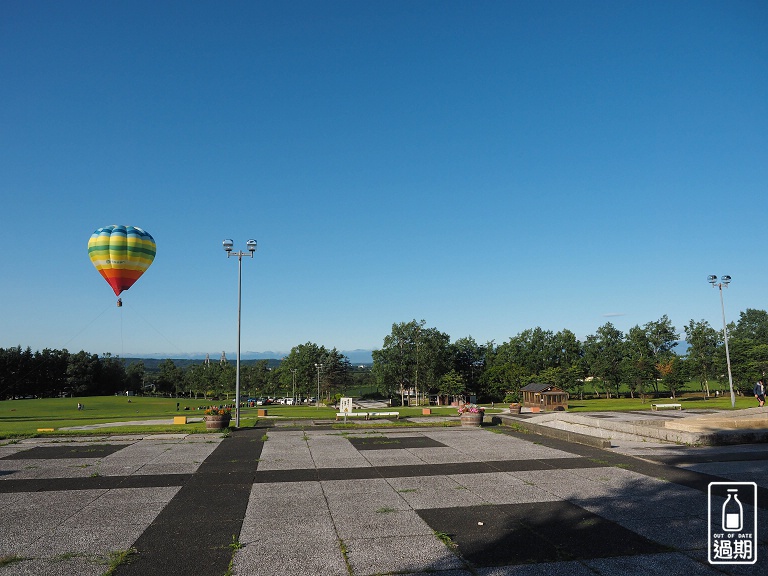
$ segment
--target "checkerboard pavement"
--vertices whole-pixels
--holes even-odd
[[[341,431],[319,426],[300,429],[241,430],[224,439],[219,435],[99,438],[78,442],[23,441],[0,446],[0,561],[0,575],[101,575],[107,571],[112,552],[136,549],[131,561],[115,569],[117,576],[168,574],[304,575],[442,574],[446,576],[480,575],[763,574],[768,557],[765,499],[768,457],[762,446],[731,447],[727,450],[679,446],[649,447],[628,455],[516,432],[506,428],[400,428]],[[758,518],[758,564],[743,566],[712,566],[707,563],[707,482],[727,480],[756,480],[760,486]]]
[[[648,475],[648,470],[633,470],[634,458],[608,458],[599,450],[515,434],[494,434],[488,429],[427,428],[412,430],[341,433],[337,431],[271,431],[262,452],[240,538],[244,546],[235,555],[233,574],[345,574],[366,575],[393,573],[465,575],[530,574],[686,574],[759,573],[759,567],[713,567],[706,563],[707,529],[707,493],[697,488]],[[753,460],[750,467],[765,478],[766,460]],[[765,520],[763,516],[760,557],[766,562]],[[310,479],[306,470],[313,470],[318,476]]]

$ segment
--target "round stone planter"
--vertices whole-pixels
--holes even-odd
[[[483,417],[483,413],[465,413],[460,416],[461,425],[471,427],[479,427],[482,425]]]
[[[209,415],[205,416],[206,428],[208,430],[220,430],[228,427],[230,423],[231,417],[230,415]]]

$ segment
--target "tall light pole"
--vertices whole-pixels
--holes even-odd
[[[731,367],[729,352],[728,341],[727,327],[724,309],[723,292],[723,286],[727,287],[731,281],[731,277],[727,275],[721,276],[719,283],[717,276],[713,275],[708,276],[708,281],[712,284],[713,288],[718,286],[720,294],[721,306],[723,325],[723,330],[725,347],[728,373],[732,408],[735,408],[735,396],[733,387]]]
[[[321,363],[315,363],[315,367],[317,368],[317,391],[316,404],[316,408],[319,408],[320,386],[320,372],[321,372],[323,368],[323,364]]]
[[[296,403],[296,373],[297,369],[289,369],[292,373],[293,381],[293,400],[294,406]]]
[[[223,247],[227,254],[227,257],[234,256],[238,257],[238,319],[237,342],[236,369],[236,410],[235,427],[239,429],[240,423],[240,362],[241,340],[241,310],[242,260],[242,256],[249,256],[252,258],[257,246],[256,240],[251,239],[246,242],[247,252],[240,251],[233,253],[233,242],[230,238],[223,241]]]

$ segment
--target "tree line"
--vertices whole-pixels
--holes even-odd
[[[46,349],[37,352],[19,347],[0,349],[0,399],[37,397],[108,395],[127,392],[175,396],[179,397],[231,399],[236,391],[236,363],[223,358],[219,361],[175,362],[171,359],[162,360],[154,370],[147,369],[143,360],[128,361],[106,354],[100,356],[82,351],[74,354],[67,351]],[[240,378],[241,396],[268,397],[296,396],[305,397],[315,396],[318,372],[323,395],[330,397],[344,394],[350,386],[362,387],[370,381],[370,371],[352,367],[349,359],[335,349],[330,349],[311,343],[295,346],[289,355],[281,360],[277,368],[273,367],[274,360],[241,361]]]
[[[520,388],[531,382],[554,384],[569,392],[572,397],[597,396],[609,398],[623,394],[643,398],[650,395],[675,395],[692,385],[709,394],[711,384],[728,385],[723,333],[704,320],[690,320],[683,332],[688,348],[682,355],[675,351],[682,337],[665,314],[658,320],[634,326],[626,334],[608,322],[581,341],[567,328],[555,333],[538,327],[524,330],[504,343],[479,343],[469,336],[452,341],[449,335],[418,320],[393,324],[380,349],[373,351],[373,365],[369,371],[353,367],[348,358],[338,351],[310,342],[296,346],[274,369],[266,359],[241,365],[240,380],[241,396],[317,396],[328,400],[346,394],[350,388],[375,387],[384,398],[398,398],[405,403],[425,403],[436,397],[447,400],[459,396],[476,395],[479,401],[518,401]],[[102,395],[128,391],[185,396],[192,398],[230,398],[235,392],[236,368],[231,361],[203,361],[182,367],[169,358],[161,362],[156,371],[148,371],[141,360],[129,363],[118,357],[47,349],[36,352],[19,347],[0,349],[0,398]],[[749,308],[727,327],[734,388],[746,393],[768,369],[768,312]]]
[[[539,328],[527,329],[499,344],[493,342],[479,343],[469,336],[451,342],[449,336],[421,320],[394,324],[381,349],[374,351],[372,375],[380,391],[387,397],[400,396],[404,402],[424,403],[427,395],[446,398],[475,394],[480,401],[519,401],[521,388],[532,382],[557,385],[574,397],[594,396],[610,398],[624,394],[641,398],[662,395],[674,396],[690,385],[698,387],[706,394],[710,394],[710,384],[727,385],[728,379],[723,332],[712,327],[706,320],[691,321],[683,328],[687,349],[683,355],[675,352],[682,337],[665,314],[658,320],[634,326],[626,334],[608,322],[581,341],[568,329],[555,332]],[[768,314],[765,310],[747,309],[727,329],[734,388],[748,394],[757,379],[765,376],[768,365]]]

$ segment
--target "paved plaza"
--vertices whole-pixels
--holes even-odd
[[[77,440],[30,439],[0,445],[0,560],[0,575],[103,575],[118,553],[129,551],[128,560],[113,570],[116,575],[260,575],[309,575],[440,574],[445,576],[671,574],[692,575],[765,574],[768,566],[768,450],[762,445],[699,448],[669,444],[634,443],[603,449],[494,426],[479,428],[437,427],[336,430],[327,425],[288,426],[275,424],[266,428],[207,435],[107,436]],[[708,483],[728,480],[758,483],[758,562],[754,565],[709,565],[708,560]]]

